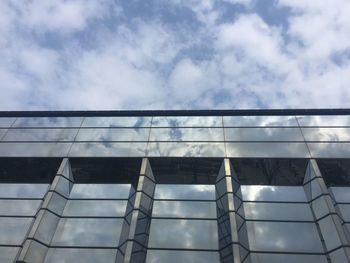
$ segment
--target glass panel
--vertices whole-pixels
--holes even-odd
[[[0,184],[0,198],[43,198],[43,197],[47,191],[49,186],[48,184],[8,184],[4,183],[6,184]]]
[[[307,200],[303,187],[285,186],[274,186],[246,185],[241,185],[242,196],[243,200],[248,201],[266,201],[297,202],[307,202]]]
[[[299,128],[225,128],[225,140],[228,141],[304,141],[303,137]]]
[[[18,252],[19,248],[17,247],[0,247],[0,262],[3,263],[13,263]]]
[[[50,248],[48,253],[44,262],[47,263],[68,263],[75,262],[94,263],[98,262],[109,263],[107,262],[113,263],[115,262],[116,254],[116,250],[106,249],[77,249],[69,248],[71,249],[57,248]]]
[[[151,117],[132,117],[129,116],[125,117],[86,117],[83,122],[82,127],[150,127],[151,125]]]
[[[73,198],[92,199],[128,199],[129,193],[131,186],[130,184],[74,184],[70,194],[70,198],[75,199]]]
[[[350,126],[350,116],[339,116],[333,115],[329,116],[323,115],[325,116],[297,116],[298,121],[300,125],[301,126]]]
[[[337,203],[338,202],[350,203],[350,187],[330,187],[329,189],[332,193]]]
[[[77,133],[78,129],[9,129],[6,135],[3,139],[3,141],[73,141]]]
[[[160,156],[169,157],[224,157],[225,155],[224,143],[204,143],[196,142],[198,143],[172,142],[158,142],[156,143],[149,143],[148,148],[148,156],[157,157],[162,157]]]
[[[152,123],[152,127],[222,127],[222,117],[220,116],[179,116],[171,117],[173,116],[169,116],[165,117],[153,117]]]
[[[0,127],[5,128],[10,127],[15,120],[16,118],[0,117]]]
[[[154,250],[148,249],[147,254],[146,263],[165,263],[163,262],[172,263],[184,262],[199,263],[219,263],[220,261],[218,252],[198,251],[182,251],[160,250]]]
[[[274,251],[283,252],[281,251],[290,252],[323,252],[323,248],[316,227],[314,223],[309,223],[265,222],[254,222],[250,221],[246,223],[248,231],[249,243],[250,249],[254,251]]]
[[[327,263],[327,258],[323,255],[304,255],[282,254],[264,254],[252,253],[250,257],[252,263],[278,263],[282,262],[287,263],[296,263],[294,262],[303,263]]]
[[[75,127],[79,128],[81,125],[83,118],[81,117],[25,117],[21,118],[17,118],[17,119],[13,125],[13,127]]]
[[[148,141],[149,132],[150,128],[118,128],[100,129],[102,128],[96,129],[91,129],[85,128],[80,130],[77,136],[76,141]]]
[[[312,157],[315,158],[350,158],[350,143],[313,143],[309,142],[307,144],[309,148]]]
[[[118,246],[119,237],[121,232],[121,228],[123,223],[123,219],[118,219],[114,218],[110,219],[102,219],[80,218],[65,218],[60,220],[55,235],[53,239],[53,245],[64,246],[94,246],[98,247],[111,246]]]
[[[248,157],[252,158],[256,157],[277,158],[309,158],[309,153],[305,143],[274,143],[226,143],[227,157]]]
[[[68,200],[67,204],[63,213],[63,216],[92,216],[101,217],[105,216],[110,217],[123,217],[126,209],[127,201],[115,201],[107,200],[103,201],[85,200]]]
[[[318,223],[328,251],[335,249],[342,245],[339,235],[334,222],[332,216],[328,216],[318,221]]]
[[[196,202],[186,201],[154,201],[153,206],[153,217],[162,217],[185,218],[216,218],[216,202],[202,202],[194,201]]]
[[[0,215],[13,216],[34,216],[39,207],[41,200],[0,200]]]
[[[313,221],[313,217],[310,208],[309,204],[304,204],[286,203],[282,204],[278,203],[254,203],[248,202],[250,203],[244,203],[245,218],[247,219],[272,220],[290,220]]]
[[[30,226],[32,219],[33,218],[12,218],[8,217],[2,218],[0,216],[0,245],[21,245]]]
[[[226,127],[242,127],[271,126],[298,126],[298,124],[294,116],[224,116],[223,119],[225,128]]]
[[[5,134],[7,130],[8,129],[0,129],[0,140],[2,140],[2,138]]]
[[[90,157],[88,156],[103,157],[144,157],[145,155],[147,143],[109,143],[106,142],[102,143],[73,143],[72,147],[69,153],[69,157]]]
[[[350,141],[350,129],[348,128],[302,128],[302,131],[306,141]]]
[[[170,248],[205,249],[218,249],[217,224],[217,220],[211,220],[209,221],[203,220],[163,219],[152,219],[149,240],[149,247],[158,248]]]
[[[341,217],[344,221],[349,222],[350,222],[350,204],[339,204],[337,205],[341,213]]]
[[[173,185],[161,184],[157,184],[155,192],[155,199],[167,199],[190,200],[215,200],[215,185],[179,185],[171,184]]]
[[[0,143],[0,156],[9,157],[59,157],[66,156],[72,143]]]
[[[222,128],[151,128],[150,141],[224,141],[223,130]]]

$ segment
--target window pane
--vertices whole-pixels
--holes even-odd
[[[74,184],[70,194],[70,198],[97,199],[128,199],[129,193],[131,186],[130,184]]]
[[[66,263],[79,262],[94,263],[98,262],[109,263],[107,262],[113,263],[115,262],[116,254],[116,250],[108,249],[77,249],[69,248],[71,249],[57,248],[50,248],[48,253],[44,262],[47,263]]]
[[[49,185],[47,184],[0,184],[0,198],[43,198],[43,197],[48,189]]]
[[[307,200],[303,187],[285,186],[271,186],[249,185],[241,185],[242,196],[243,200],[248,201],[267,201],[298,202],[307,202]]]
[[[298,126],[298,124],[294,116],[224,116],[223,119],[225,128],[226,127],[249,127],[262,126],[260,127],[269,126],[273,127],[276,126]]]
[[[225,140],[228,141],[304,141],[303,137],[299,128],[225,128]]]
[[[153,217],[162,217],[185,218],[216,218],[216,202],[202,202],[194,201],[196,202],[186,201],[154,201],[153,208]]]
[[[252,263],[278,263],[282,262],[287,263],[296,263],[294,262],[303,263],[327,263],[327,258],[323,255],[304,255],[282,254],[266,254],[252,253],[250,257]]]
[[[149,128],[118,128],[100,129],[102,128],[96,129],[91,129],[85,128],[80,130],[77,136],[76,141],[148,141],[149,132]]]
[[[337,205],[341,213],[341,215],[342,219],[346,222],[350,222],[350,204],[339,204]]]
[[[62,216],[92,216],[101,217],[105,216],[110,217],[123,217],[126,209],[127,201],[117,201],[107,200],[103,201],[87,200],[69,200],[67,203]]]
[[[12,218],[8,217],[2,218],[0,216],[0,245],[21,245],[29,228],[32,221],[32,218]]]
[[[350,187],[330,187],[329,189],[332,193],[337,203],[338,202],[350,203]]]
[[[306,141],[330,141],[328,142],[337,141],[350,141],[350,129],[348,128],[302,128],[302,131]]]
[[[4,139],[3,138],[3,137],[8,129],[0,129],[0,140]]]
[[[311,156],[314,158],[350,158],[350,150],[349,152],[350,143],[314,143],[308,142],[310,143],[307,143],[310,150]]]
[[[148,249],[147,254],[146,263],[165,263],[163,262],[170,263],[187,262],[196,263],[219,263],[220,261],[218,252],[198,251],[182,251],[160,250],[154,250]]]
[[[34,216],[36,213],[38,209],[41,202],[41,200],[0,200],[0,215],[13,216]]]
[[[13,127],[74,127],[79,128],[81,125],[83,118],[81,117],[24,117],[20,118],[17,118],[17,119],[13,125]]]
[[[0,156],[9,157],[60,157],[67,156],[71,143],[26,143],[0,143]]]
[[[156,248],[167,248],[202,249],[218,249],[217,224],[217,220],[209,220],[211,221],[202,220],[162,219],[152,219],[149,240],[149,247]]]
[[[169,116],[165,117],[153,117],[152,123],[152,127],[222,127],[222,117],[220,116],[179,116],[171,117],[173,116]]]
[[[0,127],[5,128],[10,127],[12,125],[16,118],[0,117]]]
[[[224,141],[223,130],[222,128],[151,128],[150,141]]]
[[[316,227],[314,223],[308,223],[266,222],[246,222],[248,231],[249,245],[251,250],[256,251],[301,252],[323,252],[323,248]]]
[[[129,116],[125,117],[86,117],[83,122],[82,127],[150,127],[151,123],[151,117],[132,117]]]
[[[167,199],[190,200],[215,200],[215,185],[179,185],[171,184],[173,185],[161,184],[157,184],[155,192],[155,199]]]
[[[78,129],[9,129],[6,135],[3,139],[3,141],[73,141],[77,133]]]
[[[334,115],[330,116],[297,116],[298,121],[301,127],[302,126],[350,126],[350,116],[337,116]]]
[[[121,228],[123,223],[123,219],[102,219],[80,218],[62,218],[59,223],[55,235],[53,239],[53,245],[64,246],[94,246],[98,247],[111,246],[117,246],[119,241],[119,237],[121,232]]]
[[[20,247],[0,247],[0,262],[5,263],[13,263],[16,256],[18,252],[19,248]]]

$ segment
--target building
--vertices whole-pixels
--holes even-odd
[[[0,262],[85,262],[148,262],[197,262],[206,263],[225,262],[270,263],[279,262],[324,263],[333,262],[337,263],[350,262],[350,110],[249,110],[207,111],[154,111],[46,112],[0,112]]]

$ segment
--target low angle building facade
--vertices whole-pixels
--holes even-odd
[[[0,112],[0,262],[56,263],[69,262],[130,262],[165,263],[190,262],[213,263],[217,262],[276,263],[309,263],[350,262],[350,110],[299,110],[125,111]]]

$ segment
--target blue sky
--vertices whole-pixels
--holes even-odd
[[[327,0],[317,1],[295,0],[151,0],[69,0],[22,1],[1,0],[0,5],[0,74],[0,110],[59,110],[98,109],[208,109],[273,108],[329,108],[350,107],[350,2],[346,0]]]

